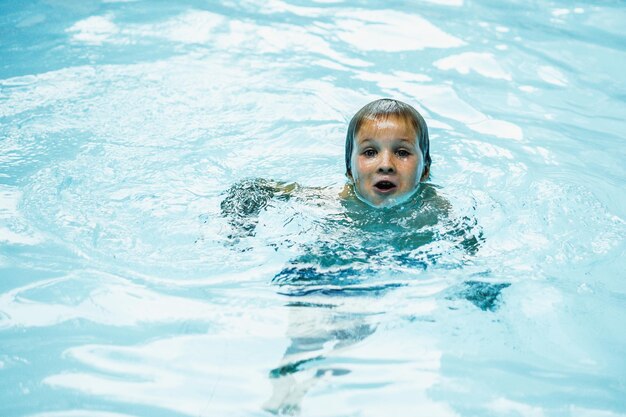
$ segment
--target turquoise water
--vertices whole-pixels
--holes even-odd
[[[626,121],[626,9],[623,2],[510,2],[455,0],[409,1],[224,2],[68,1],[1,2],[0,8],[0,416],[269,416],[276,414],[311,416],[626,416],[626,194]],[[387,212],[360,212],[335,198],[344,183],[343,142],[348,119],[366,102],[386,95],[414,104],[424,115],[431,133],[432,189],[451,206],[450,213],[433,221],[426,204]],[[244,220],[252,226],[242,229],[220,206],[249,177],[299,183],[299,192],[294,198],[273,198]]]

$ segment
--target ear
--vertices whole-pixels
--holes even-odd
[[[354,183],[354,179],[352,175],[351,171],[347,171],[346,174],[345,174],[348,179],[351,183]]]
[[[429,177],[430,165],[426,166],[425,167],[422,174],[420,181],[426,181]]]

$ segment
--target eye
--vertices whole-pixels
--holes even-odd
[[[404,149],[400,149],[396,151],[396,153],[399,157],[404,158],[405,158],[411,155],[412,154],[408,151]]]
[[[370,148],[368,149],[364,150],[362,154],[366,157],[370,158],[376,156],[377,153],[376,150]]]

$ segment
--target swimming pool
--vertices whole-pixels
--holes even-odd
[[[39,1],[0,3],[0,416],[263,416],[277,414],[312,416],[626,416],[626,308],[625,213],[626,13],[622,2],[508,2],[451,0],[373,2],[315,1],[221,2]],[[385,95],[413,104],[424,114],[431,132],[432,181],[464,227],[447,224],[412,231],[401,219],[389,226],[375,216],[356,226],[339,201],[312,195],[287,200],[273,199],[257,214],[252,233],[235,234],[220,205],[241,180],[259,178],[293,182],[331,195],[344,184],[343,142],[348,119],[366,102]],[[452,237],[457,229],[478,238],[472,250],[460,249]]]

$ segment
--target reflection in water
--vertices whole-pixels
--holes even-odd
[[[297,415],[307,393],[313,389],[318,381],[325,381],[325,386],[336,386],[347,376],[370,361],[377,361],[375,357],[357,359],[352,357],[359,350],[358,345],[374,335],[377,327],[387,320],[385,297],[393,297],[389,292],[395,287],[391,284],[381,288],[355,288],[337,286],[333,288],[322,285],[314,292],[301,291],[289,295],[297,297],[296,301],[287,304],[288,314],[288,326],[286,334],[290,342],[279,364],[268,373],[273,388],[272,395],[264,404],[264,409],[278,415]],[[483,311],[493,311],[497,310],[501,290],[509,286],[508,283],[495,284],[473,281],[469,281],[454,292],[454,297],[466,299]],[[363,386],[364,389],[394,384],[396,382],[383,379],[380,385]],[[397,364],[410,363],[406,357],[400,356],[394,358]],[[417,319],[411,316],[410,322]],[[425,399],[424,404],[430,403]],[[358,376],[352,380],[358,380]]]
[[[332,360],[343,348],[347,348],[363,340],[375,331],[376,324],[371,315],[340,312],[335,310],[336,305],[324,305],[302,302],[288,304],[288,323],[287,336],[291,341],[278,366],[270,371],[269,376],[273,389],[271,398],[264,404],[264,409],[276,414],[297,414],[300,410],[301,402],[306,394],[318,380],[339,377],[350,373],[350,364],[342,365],[341,360]]]

